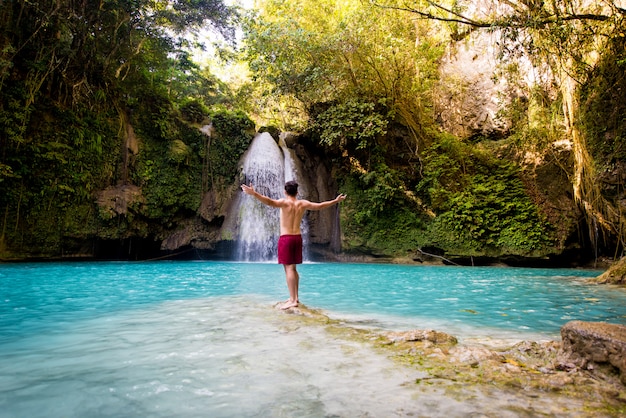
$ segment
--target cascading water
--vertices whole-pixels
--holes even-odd
[[[287,147],[284,139],[282,136],[279,140],[279,145],[282,150],[284,157],[284,162],[285,182],[295,180],[299,185],[298,195],[308,197],[309,195],[309,191],[305,182],[304,183],[298,174],[302,170],[298,163],[299,161],[295,155],[295,151]],[[303,240],[303,259],[308,260],[308,254],[307,250],[308,246],[309,227],[306,216],[302,220],[300,227],[301,233]]]
[[[271,261],[277,259],[277,242],[280,234],[279,217],[279,210],[262,204],[256,199],[250,196],[242,194],[235,205],[232,217],[236,224],[236,236],[237,246],[235,258],[242,261]],[[247,184],[252,184],[257,192],[274,199],[284,198],[284,182],[292,179],[298,181],[294,160],[286,146],[280,147],[269,133],[261,133],[255,137],[244,159],[242,167],[243,181]],[[303,239],[306,243],[306,235],[308,228],[303,219]]]

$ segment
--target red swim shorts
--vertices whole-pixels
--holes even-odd
[[[278,243],[278,264],[302,264],[302,235],[280,235]]]

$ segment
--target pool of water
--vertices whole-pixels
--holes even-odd
[[[569,320],[602,321],[626,324],[626,291],[612,287],[589,285],[584,279],[598,275],[599,271],[507,268],[482,268],[358,264],[308,263],[299,267],[301,277],[300,299],[307,306],[325,310],[328,314],[391,328],[418,328],[433,327],[463,335],[532,333],[551,338],[558,337],[560,327]],[[269,303],[288,298],[282,267],[271,263],[167,262],[145,263],[84,263],[14,264],[0,265],[0,342],[39,332],[49,328],[58,328],[75,320],[146,307],[167,301],[250,295]]]
[[[303,326],[271,306],[288,297],[282,267],[272,263],[161,262],[117,263],[32,263],[0,265],[0,417],[241,416],[384,416],[395,415],[462,416],[493,413],[508,417],[504,406],[469,393],[461,400],[437,392],[421,393],[419,402],[406,383],[420,378],[359,344],[335,339],[318,326]],[[300,266],[300,301],[354,326],[395,329],[434,328],[467,339],[557,339],[560,327],[569,320],[601,321],[626,324],[626,293],[623,289],[585,284],[584,279],[598,275],[599,271],[308,263]]]

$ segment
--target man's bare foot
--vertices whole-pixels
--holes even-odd
[[[285,310],[290,308],[297,307],[298,305],[298,301],[294,301],[288,300],[280,307],[281,310]]]

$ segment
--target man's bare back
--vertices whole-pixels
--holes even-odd
[[[299,200],[294,197],[290,197],[281,199],[280,214],[280,235],[292,235],[301,234],[300,225],[306,209],[304,203],[307,201]]]

